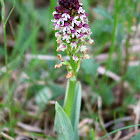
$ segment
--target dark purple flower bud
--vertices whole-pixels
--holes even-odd
[[[80,6],[75,6],[74,10],[75,9],[77,11],[78,11]]]
[[[75,5],[79,5],[79,4],[78,0],[73,0],[75,1]]]
[[[74,18],[74,17],[71,16],[69,20],[71,23]]]
[[[55,9],[58,13],[62,13],[63,11],[64,10],[62,6],[56,6]]]
[[[60,0],[59,0],[59,4],[62,5],[64,4],[64,1]]]
[[[88,13],[85,13],[85,16],[88,17]]]
[[[60,19],[62,15],[63,14],[55,14],[54,17],[54,19]]]
[[[79,37],[80,39],[83,35],[84,34],[80,32],[80,37]]]
[[[89,25],[88,24],[84,24],[83,27],[88,28],[89,28]]]
[[[84,33],[85,36],[90,35],[88,33]]]
[[[66,9],[71,9],[78,5],[79,5],[79,4],[78,0],[59,0],[58,2],[60,6],[61,6]]]
[[[69,8],[69,3],[64,3],[64,7]]]
[[[64,9],[64,13],[70,14],[70,10],[66,9],[65,11]]]
[[[65,26],[69,26],[71,24],[69,22],[65,22],[64,25]]]
[[[72,1],[70,4],[70,8],[73,8],[74,7],[74,3]]]
[[[82,28],[83,26],[83,24],[81,22],[78,27],[77,25],[77,28]]]

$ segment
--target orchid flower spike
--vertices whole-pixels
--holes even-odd
[[[55,68],[60,68],[62,65],[66,65],[68,72],[69,76],[65,76],[69,78],[76,76],[77,71],[78,71],[82,60],[85,59],[90,59],[90,57],[87,53],[88,50],[86,45],[89,44],[91,45],[94,44],[94,40],[91,39],[90,36],[92,33],[90,27],[89,29],[88,20],[88,15],[83,8],[81,2],[80,4],[78,0],[58,0],[58,4],[60,5],[55,7],[55,11],[53,13],[54,18],[52,21],[56,31],[55,35],[57,39],[57,42],[59,45],[57,49],[58,52],[61,51],[65,52],[70,58],[70,62],[63,60],[63,61],[60,65],[56,65]]]

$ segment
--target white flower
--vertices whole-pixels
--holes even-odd
[[[50,20],[53,22],[57,22],[59,20],[54,19]]]
[[[77,46],[77,43],[74,41],[69,45],[73,48],[71,49],[75,48],[76,50]]]
[[[87,24],[88,22],[88,20],[83,20],[81,21],[83,24]]]
[[[92,34],[92,33],[90,29],[89,28],[87,32],[89,36],[90,35]]]
[[[66,40],[67,43],[70,43],[69,39],[70,40],[71,39],[70,35],[67,34],[63,36],[63,40]]]
[[[80,51],[83,52],[84,52],[88,49],[87,48],[85,45],[81,45],[80,47]]]
[[[83,13],[85,13],[85,11],[81,6],[78,11],[78,14]]]
[[[55,14],[58,14],[55,10],[53,13],[53,17]]]
[[[66,20],[70,19],[70,15],[65,13],[61,15],[63,16],[62,17],[64,21],[68,21]]]
[[[73,20],[76,20],[80,17],[77,16],[75,16]]]
[[[55,33],[55,37],[62,39],[61,38],[61,33],[57,32]]]
[[[66,31],[68,34],[71,34],[71,30],[75,29],[71,26],[66,26],[62,28],[62,30],[65,36],[66,32],[65,34]]]
[[[87,28],[83,27],[82,26],[81,30],[84,34],[85,33],[89,30]]]
[[[67,46],[63,44],[61,44],[57,49],[57,51],[65,51],[67,48]]]
[[[79,59],[76,55],[73,55],[73,60],[77,62]]]
[[[73,18],[75,19],[72,20],[72,26],[73,28],[75,23],[78,27],[79,26],[81,22],[76,19],[79,19],[79,17],[77,16]]]
[[[78,32],[76,35],[77,39],[78,38],[81,36]]]
[[[64,19],[60,18],[57,22],[58,25],[64,26]]]
[[[81,28],[79,29],[77,29],[76,32],[79,33],[81,32]]]
[[[77,33],[72,33],[72,38],[74,38]]]
[[[60,24],[62,26],[64,26],[64,21],[61,17],[59,20],[55,19],[51,20],[52,22],[56,23],[55,28],[55,30],[59,30],[57,29],[60,28]]]
[[[74,38],[76,36],[78,39],[79,35],[77,31],[74,33],[72,33],[72,38]]]
[[[59,30],[60,29],[60,25],[56,24],[55,26],[55,30]]]
[[[69,33],[70,35],[71,31],[70,29],[67,25],[66,27],[62,28],[64,36],[66,33],[65,34],[66,30],[68,34]]]
[[[75,23],[78,27],[80,25],[80,21],[75,21]]]
[[[86,19],[86,16],[84,15],[79,15],[79,16],[81,20],[82,21]]]

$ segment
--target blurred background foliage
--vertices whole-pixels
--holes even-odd
[[[92,57],[92,59],[83,61],[78,76],[79,81],[81,81],[83,86],[83,98],[82,102],[81,115],[80,119],[88,118],[96,122],[100,122],[100,115],[99,110],[102,110],[104,123],[117,118],[136,115],[129,106],[135,106],[140,99],[140,30],[140,0],[118,0],[118,6],[115,7],[115,0],[82,0],[84,8],[89,15],[89,21],[90,27],[93,33],[91,37],[95,40],[95,46],[89,46],[89,53]],[[9,67],[8,75],[10,86],[10,92],[13,117],[12,129],[17,129],[19,127],[19,122],[36,126],[43,130],[42,135],[38,136],[43,138],[46,135],[51,135],[50,139],[56,135],[53,133],[54,107],[54,101],[58,101],[62,106],[67,81],[65,78],[66,71],[65,67],[58,69],[54,69],[54,65],[59,62],[56,57],[57,54],[56,49],[57,45],[52,23],[53,15],[54,8],[57,4],[57,0],[15,0],[15,8],[6,26],[7,30],[8,65]],[[6,111],[8,94],[6,82],[5,65],[4,43],[2,27],[2,22],[0,19],[0,100],[0,128],[1,130],[9,126],[9,119]],[[13,5],[13,0],[5,0],[6,8],[6,17],[7,17]],[[84,133],[80,136],[87,136],[90,128],[96,128],[93,122],[92,124],[88,124],[88,130],[84,130]],[[105,67],[108,65],[107,70],[110,72],[106,72]],[[96,129],[99,136],[104,134],[100,134],[98,130]],[[132,120],[126,124],[132,124]],[[115,129],[111,127],[108,131]],[[34,133],[29,136],[35,135]],[[101,104],[99,102],[101,98]]]

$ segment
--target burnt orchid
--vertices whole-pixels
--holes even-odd
[[[59,68],[63,65],[66,65],[67,71],[68,69],[68,74],[65,76],[68,78],[75,78],[80,67],[80,65],[83,59],[90,59],[90,57],[87,53],[88,50],[86,45],[90,44],[90,45],[94,43],[94,42],[90,37],[90,36],[92,33],[89,27],[88,22],[88,15],[85,11],[82,6],[82,3],[79,3],[78,0],[59,0],[58,2],[59,4],[60,5],[55,7],[55,11],[53,13],[54,19],[51,21],[54,22],[54,28],[56,31],[55,35],[57,39],[57,43],[60,45],[56,48],[58,52],[62,51],[66,53],[69,57],[70,58],[70,62],[67,61],[62,59],[62,56],[60,56],[60,53],[58,58],[62,61],[61,64],[56,65],[55,68]]]
[[[60,5],[55,7],[55,11],[53,13],[54,19],[52,20],[54,27],[56,31],[55,35],[57,39],[58,40],[56,40],[59,45],[56,51],[59,52],[61,51],[66,53],[69,57],[71,61],[64,60],[61,54],[57,55],[59,60],[61,60],[60,64],[55,65],[55,68],[59,68],[63,65],[65,65],[67,69],[68,73],[65,77],[69,79],[68,82],[65,98],[64,105],[64,111],[56,102],[56,112],[55,123],[55,127],[58,133],[59,139],[60,140],[62,140],[62,136],[65,140],[73,139],[71,140],[79,140],[78,133],[78,127],[80,111],[81,101],[81,86],[79,82],[76,83],[77,74],[80,67],[80,65],[83,59],[90,59],[90,56],[86,53],[88,52],[87,45],[91,45],[94,44],[94,40],[91,39],[90,36],[92,33],[89,27],[88,22],[88,15],[83,8],[83,5],[77,0],[59,0],[58,3]],[[71,130],[71,132],[67,131],[64,132],[65,129]],[[65,126],[66,122],[68,122],[69,123]]]

